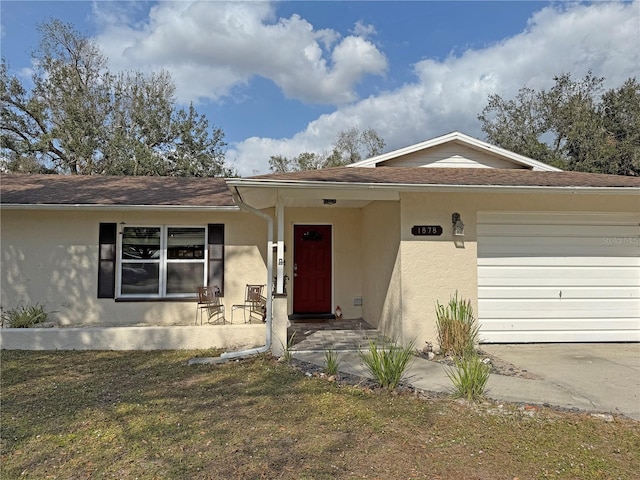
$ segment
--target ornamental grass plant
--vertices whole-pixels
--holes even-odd
[[[46,322],[49,314],[44,310],[44,306],[37,303],[35,305],[25,306],[21,305],[9,310],[2,312],[1,318],[2,326],[9,328],[27,328]]]
[[[455,365],[446,371],[447,375],[453,384],[453,396],[457,398],[463,398],[471,402],[479,401],[484,395],[490,372],[490,365],[483,363],[476,353],[476,348],[479,338],[479,326],[474,315],[470,300],[460,299],[457,291],[451,298],[447,305],[437,304],[437,318],[436,323],[439,343],[442,352],[453,357]]]
[[[473,353],[478,342],[479,336],[479,326],[476,321],[470,300],[465,300],[458,297],[458,292],[456,292],[447,305],[443,305],[437,302],[436,316],[436,325],[439,345],[443,353],[456,357],[460,357],[469,355]]]
[[[288,364],[292,361],[293,357],[293,353],[292,349],[294,344],[295,344],[295,340],[296,332],[292,332],[294,333],[287,339],[287,344],[284,348],[283,350],[282,360]]]
[[[339,365],[339,356],[335,350],[329,350],[325,351],[324,359],[325,361],[325,373],[330,376],[334,376],[338,373]]]
[[[454,366],[446,370],[447,375],[454,385],[453,396],[456,398],[463,398],[470,402],[477,402],[483,398],[490,373],[490,365],[486,364],[475,353],[454,359]]]
[[[384,341],[380,343],[375,340],[369,340],[369,349],[365,351],[360,351],[359,355],[374,380],[384,388],[391,390],[395,389],[404,378],[408,369],[414,360],[414,343],[412,340],[409,345],[405,346],[400,345],[397,341],[389,342]]]

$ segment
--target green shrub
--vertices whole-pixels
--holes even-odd
[[[375,340],[369,340],[369,351],[360,351],[359,354],[367,369],[370,373],[375,381],[379,383],[383,388],[390,389],[395,389],[405,375],[414,358],[414,342],[412,341],[409,345],[404,347],[395,342],[383,342],[379,345]]]
[[[44,307],[36,303],[34,306],[21,306],[2,312],[1,318],[2,320],[2,325],[9,328],[27,328],[46,321],[49,314],[44,311]]]
[[[468,355],[455,359],[455,366],[448,368],[446,373],[454,386],[453,396],[457,398],[463,398],[471,402],[479,401],[484,395],[489,377],[490,373],[490,365],[484,364],[478,356],[474,354]]]
[[[470,300],[459,299],[457,291],[447,305],[441,305],[438,301],[436,310],[437,317],[436,324],[439,344],[441,349],[445,354],[449,354],[455,356],[464,356],[469,355],[475,352],[475,347],[478,342],[479,332],[479,326],[476,321]]]
[[[335,350],[326,350],[325,353],[325,370],[326,374],[331,376],[337,374],[339,366],[339,356]]]

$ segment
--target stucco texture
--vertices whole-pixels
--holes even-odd
[[[4,309],[39,303],[48,311],[52,311],[57,325],[64,326],[182,325],[193,324],[195,316],[195,301],[139,301],[131,302],[97,298],[98,259],[98,235],[99,223],[104,222],[151,225],[205,225],[209,223],[225,223],[225,296],[223,300],[230,318],[231,305],[242,303],[246,283],[266,283],[266,223],[253,215],[239,212],[210,213],[121,211],[53,210],[19,210],[3,209],[0,252],[2,271],[0,282],[0,302]]]

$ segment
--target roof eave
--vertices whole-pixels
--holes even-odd
[[[239,207],[235,205],[229,206],[201,206],[179,205],[121,205],[99,204],[0,204],[0,209],[5,210],[96,210],[100,211],[107,210],[130,210],[159,211],[172,212],[176,211],[203,212],[223,212],[240,211]]]
[[[544,192],[571,193],[626,194],[640,194],[640,187],[605,187],[583,186],[542,186],[520,185],[483,185],[445,184],[421,184],[387,183],[334,182],[330,181],[274,180],[260,179],[262,180],[237,180],[229,181],[229,185],[241,188],[245,187],[264,188],[297,188],[320,189],[332,188],[341,189],[375,189],[386,190],[390,189],[402,191],[437,191],[441,192],[466,191],[481,191],[511,193]]]

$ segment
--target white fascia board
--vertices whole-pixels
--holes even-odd
[[[474,138],[459,132],[453,132],[448,134],[405,147],[367,159],[347,165],[347,167],[374,167],[379,163],[392,159],[454,141],[460,142],[474,148],[506,158],[518,164],[531,167],[535,170],[542,171],[562,171],[561,169],[548,165],[544,163]]]
[[[395,190],[403,192],[428,192],[432,191],[443,192],[474,192],[478,191],[512,193],[566,193],[607,194],[630,194],[640,195],[640,188],[634,187],[614,187],[554,186],[533,186],[467,185],[419,184],[377,183],[364,183],[340,182],[289,180],[285,181],[279,180],[236,180],[233,185],[239,188],[245,187],[262,188],[279,188],[284,189],[293,188],[316,189],[332,189],[341,190],[345,189],[360,190]]]
[[[162,206],[140,205],[117,205],[69,204],[0,204],[0,210],[93,210],[97,211],[112,210],[166,211],[213,212],[228,212],[241,210],[238,206],[196,206],[178,205]]]
[[[505,186],[483,185],[428,185],[421,188],[411,189],[411,185],[402,191],[416,191],[459,192],[461,193],[468,192],[519,193],[537,193],[586,194],[597,194],[602,195],[621,194],[640,195],[640,188],[628,187],[582,187],[568,186],[564,187],[546,186]]]

